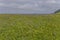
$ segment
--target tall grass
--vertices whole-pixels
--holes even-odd
[[[60,40],[60,15],[56,14],[51,15],[53,14],[43,15],[14,15],[10,14],[12,15],[0,15],[0,40]]]

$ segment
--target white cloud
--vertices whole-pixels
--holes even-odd
[[[57,0],[47,0],[45,3],[45,4],[51,5],[55,4],[53,5],[60,5],[60,0],[59,1]],[[46,5],[46,6],[47,6],[48,5]]]
[[[58,4],[56,3],[60,4],[60,1],[52,0],[44,0],[46,1],[42,0],[0,0],[0,1],[4,1],[0,3],[0,7],[8,7],[13,8],[17,8],[21,10],[21,9],[28,10],[45,10],[46,9],[53,8],[55,4]],[[60,7],[60,6],[59,5],[59,7]]]
[[[45,3],[42,1],[38,1],[39,5],[41,3]]]
[[[57,1],[55,0],[47,0],[46,3],[57,3]]]
[[[7,7],[14,8],[25,9],[32,10],[37,9],[35,10],[40,9],[36,7],[38,7],[38,4],[37,3],[31,4],[30,3],[28,4],[29,3],[24,4],[12,3],[7,4],[5,3],[0,3],[0,7]]]
[[[16,8],[22,9],[33,10],[39,10],[38,6],[40,6],[36,3],[34,4],[30,4],[26,3],[28,4],[20,5]]]
[[[1,3],[0,2],[0,6],[5,6],[7,4]]]
[[[0,0],[0,1],[4,1],[2,0]]]

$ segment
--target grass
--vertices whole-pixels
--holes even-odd
[[[44,15],[21,15],[15,14],[17,15],[10,14],[12,15],[4,14],[0,14],[0,40],[60,40],[60,15],[58,14],[49,14],[47,15],[48,14]]]

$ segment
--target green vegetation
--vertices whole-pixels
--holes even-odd
[[[16,15],[11,14],[11,15],[6,14],[4,15],[5,14],[0,14],[0,40],[60,40],[60,15],[56,14],[52,14],[40,15],[20,15],[16,14]]]

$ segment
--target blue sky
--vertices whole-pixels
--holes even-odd
[[[60,9],[60,0],[0,0],[0,13],[52,13],[56,10]]]

